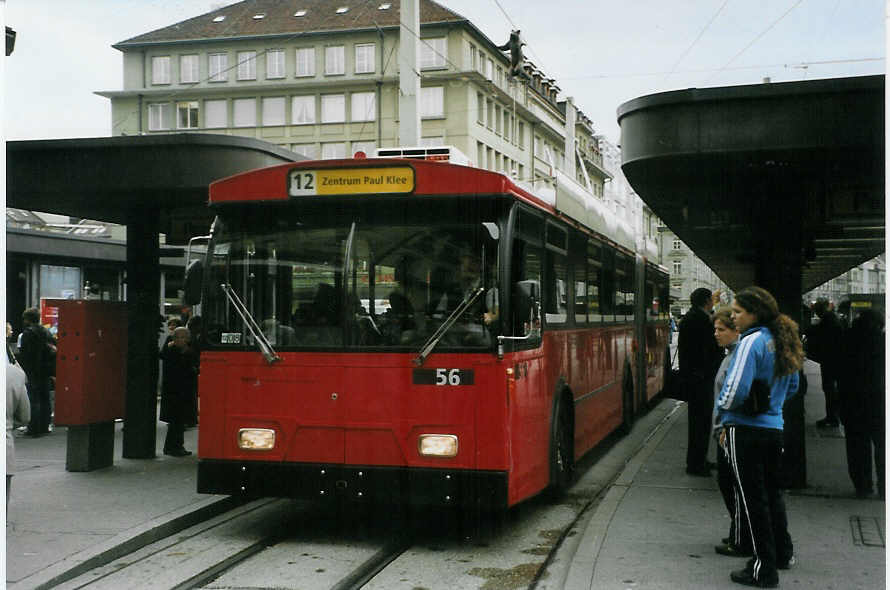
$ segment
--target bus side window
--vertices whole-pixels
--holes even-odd
[[[521,239],[517,239],[514,244],[512,277],[513,281],[511,309],[511,320],[512,332],[514,336],[521,337],[532,335],[528,340],[517,342],[517,348],[536,348],[540,342],[540,318],[541,274],[542,264],[540,248],[536,247]]]

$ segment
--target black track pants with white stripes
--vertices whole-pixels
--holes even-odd
[[[753,543],[754,556],[748,565],[755,579],[773,580],[777,578],[777,563],[786,563],[793,554],[793,545],[788,529],[783,493],[780,487],[782,462],[783,432],[779,430],[730,425],[725,428],[726,434],[725,444],[729,461],[741,490],[742,509],[750,527]]]

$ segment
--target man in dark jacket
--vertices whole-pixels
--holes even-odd
[[[27,389],[31,410],[31,419],[28,426],[27,436],[41,436],[48,433],[51,420],[50,379],[54,372],[55,354],[55,340],[47,329],[40,324],[40,314],[37,308],[32,307],[25,310],[22,315],[24,328],[21,337],[21,344],[18,359],[27,376]]]
[[[880,499],[885,498],[885,338],[882,315],[873,309],[866,309],[861,312],[845,335],[842,350],[836,354],[843,359],[840,380],[839,411],[844,427],[849,475],[855,487],[857,497],[869,497],[873,492],[873,482],[877,483]],[[874,455],[874,472],[871,464]]]
[[[162,347],[160,354],[163,364],[162,388],[160,410],[160,420],[169,423],[163,449],[164,454],[179,457],[191,455],[184,447],[184,425],[196,423],[195,392],[198,366],[198,358],[190,344],[190,333],[186,327],[175,327],[171,341]]]
[[[840,378],[842,369],[842,355],[838,349],[843,337],[843,328],[836,314],[831,310],[829,302],[824,299],[819,299],[813,306],[813,310],[819,319],[818,323],[811,326],[808,336],[808,357],[820,364],[820,368],[823,390],[825,397],[826,417],[816,422],[817,427],[831,427],[835,428],[839,426],[839,415],[838,382]]]
[[[712,465],[707,459],[714,395],[713,390],[714,380],[721,361],[721,350],[715,341],[713,324],[710,314],[713,304],[711,291],[705,288],[697,288],[690,296],[691,308],[680,322],[678,344],[679,367],[682,381],[688,392],[688,439],[686,465],[686,472],[691,475],[700,476],[708,476]]]

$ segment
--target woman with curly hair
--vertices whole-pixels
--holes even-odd
[[[720,438],[741,492],[741,504],[751,532],[753,555],[744,569],[732,572],[731,580],[744,586],[778,587],[778,569],[788,569],[795,561],[780,484],[784,426],[782,412],[785,401],[799,389],[799,372],[803,365],[804,356],[797,325],[789,316],[780,313],[775,298],[765,289],[751,286],[738,292],[732,304],[732,318],[742,337],[733,354],[729,369],[718,399],[718,416],[723,429]]]

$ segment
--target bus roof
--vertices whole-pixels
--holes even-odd
[[[330,160],[310,160],[285,164],[249,171],[213,182],[209,189],[209,201],[211,205],[241,202],[273,202],[317,196],[376,195],[380,194],[425,196],[444,195],[510,195],[571,222],[592,230],[608,240],[631,250],[635,251],[635,241],[631,227],[621,220],[602,203],[586,197],[581,187],[563,175],[556,177],[553,185],[540,196],[501,173],[478,168],[427,160],[393,158],[357,158]]]

